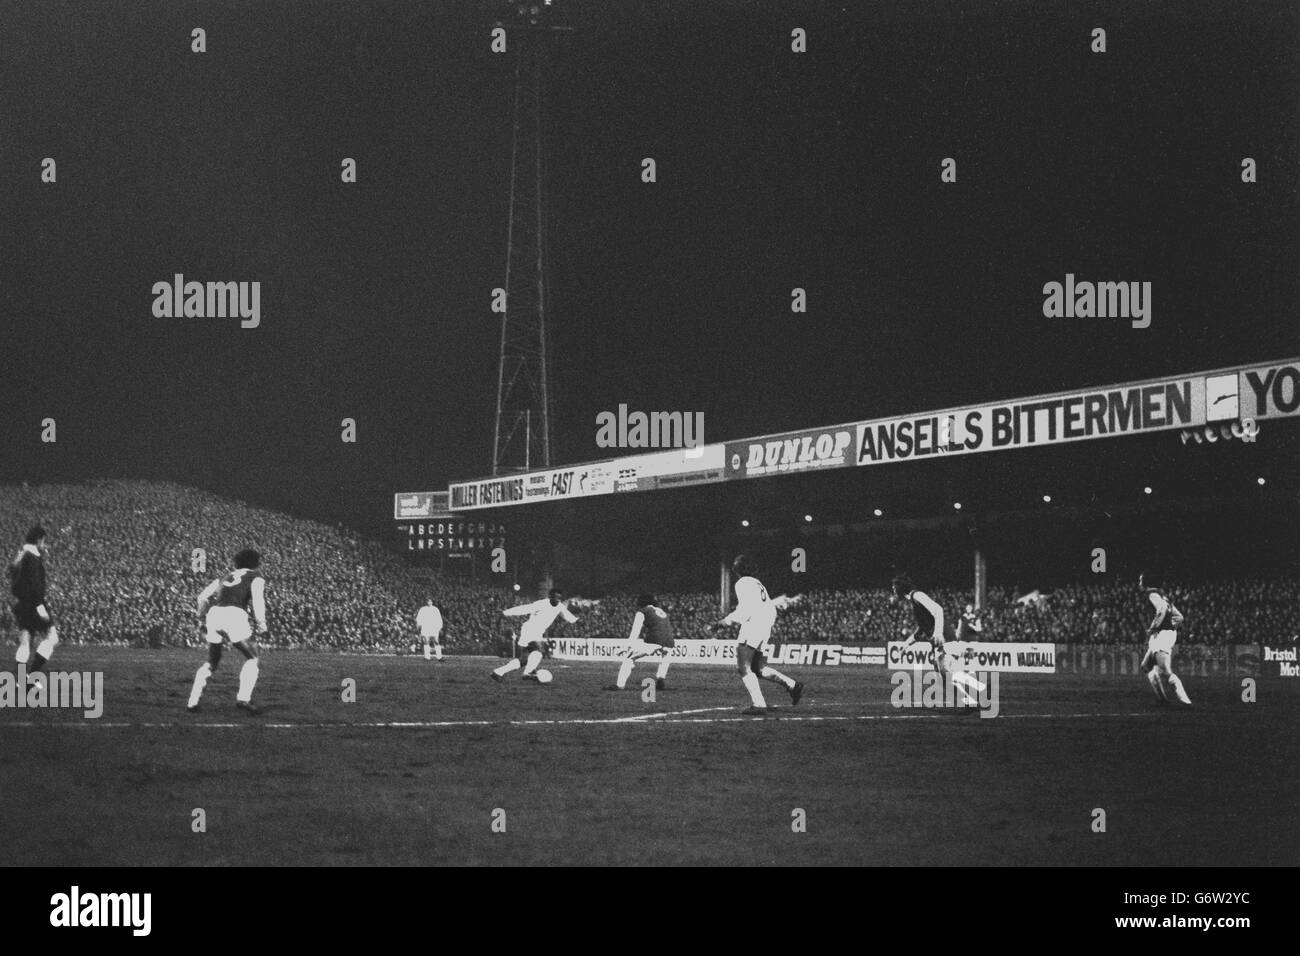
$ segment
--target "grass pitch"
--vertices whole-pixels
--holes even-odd
[[[190,683],[205,651],[62,647],[56,669],[104,672],[104,716],[88,721],[77,711],[0,709],[0,770],[9,809],[0,819],[0,861],[12,865],[350,865],[505,864],[922,865],[1271,865],[1300,863],[1297,726],[1300,718],[1300,681],[1260,679],[1257,703],[1242,703],[1239,681],[1184,678],[1195,710],[1157,710],[1141,677],[1001,675],[1001,716],[993,719],[890,707],[889,671],[874,667],[791,668],[809,689],[796,709],[777,685],[763,684],[775,715],[742,717],[748,699],[731,667],[673,665],[667,690],[646,703],[638,686],[654,666],[639,665],[626,692],[610,692],[617,664],[547,662],[555,683],[490,682],[491,659],[454,657],[439,665],[414,656],[392,658],[268,650],[255,697],[264,712],[252,718],[233,707],[238,659],[230,653],[208,686],[201,714],[184,711]],[[355,680],[356,703],[344,703],[344,680]],[[1105,811],[1105,832],[1094,832],[1095,809]],[[200,808],[207,832],[193,829]]]

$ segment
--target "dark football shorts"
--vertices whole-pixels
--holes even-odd
[[[549,648],[547,641],[535,641],[525,645],[521,645],[518,650],[518,659],[520,663],[526,665],[529,654],[533,651],[537,651],[546,654]]]
[[[42,619],[35,606],[17,602],[10,606],[17,625],[20,630],[35,634],[45,634],[53,626],[52,615],[50,620]]]
[[[737,668],[743,674],[747,668],[757,675],[768,665],[768,660],[760,650],[744,644],[739,644],[737,651]]]

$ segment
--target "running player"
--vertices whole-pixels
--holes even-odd
[[[250,701],[259,673],[259,667],[250,619],[250,607],[259,636],[268,634],[265,598],[265,580],[259,572],[260,556],[256,550],[244,549],[235,556],[235,570],[227,577],[214,580],[198,596],[198,609],[202,630],[208,644],[209,658],[196,673],[187,707],[190,712],[197,712],[202,694],[209,679],[220,663],[226,639],[245,659],[240,672],[236,701],[239,708],[251,714],[260,712]]]
[[[23,665],[31,661],[28,673],[33,674],[42,670],[60,640],[46,601],[47,584],[44,557],[48,553],[45,530],[38,524],[28,531],[22,548],[10,566],[9,571],[11,592],[14,598],[11,608],[20,633],[20,642],[15,657],[16,664]],[[35,653],[30,650],[33,637],[38,640]]]
[[[894,577],[891,583],[894,594],[899,598],[908,600],[917,625],[904,644],[908,648],[919,639],[928,640],[932,645],[936,670],[953,683],[963,708],[978,708],[978,699],[972,697],[968,691],[983,692],[986,686],[971,675],[955,668],[953,657],[946,650],[945,641],[957,639],[952,624],[946,620],[942,607],[925,593],[914,586],[906,573]],[[924,632],[926,637],[919,636]]]
[[[578,619],[563,603],[563,593],[557,589],[551,589],[547,598],[504,610],[503,615],[507,617],[527,617],[520,628],[518,643],[518,656],[491,672],[493,681],[502,682],[507,674],[523,666],[524,670],[521,679],[537,681],[536,672],[546,652],[545,633],[558,617],[563,617],[569,624],[577,623]]]
[[[752,562],[743,554],[734,559],[732,570],[737,579],[734,589],[737,600],[737,607],[723,619],[714,623],[711,629],[717,629],[734,624],[740,624],[737,648],[737,667],[743,684],[751,697],[752,706],[744,711],[745,714],[762,714],[769,711],[759,683],[759,678],[776,682],[785,687],[790,695],[792,704],[797,705],[803,693],[804,685],[769,666],[761,650],[762,645],[768,641],[776,619],[777,609],[766,589],[756,577]]]
[[[426,660],[431,660],[431,646],[434,660],[443,661],[442,647],[439,638],[444,623],[439,609],[434,603],[433,598],[429,597],[425,606],[420,609],[416,617],[416,624],[419,629],[424,648],[424,656]]]
[[[1191,702],[1179,678],[1172,670],[1172,654],[1177,638],[1177,631],[1185,619],[1168,597],[1155,579],[1149,579],[1149,575],[1143,574],[1139,576],[1139,587],[1147,597],[1143,604],[1149,604],[1148,611],[1154,609],[1154,617],[1147,629],[1148,647],[1141,666],[1152,688],[1158,704],[1169,703],[1171,690],[1175,700],[1185,706],[1191,707]]]
[[[637,599],[637,610],[633,619],[626,659],[621,664],[614,689],[624,689],[637,661],[654,655],[660,658],[655,680],[656,690],[665,690],[669,662],[668,652],[674,645],[674,631],[667,612],[659,606],[654,596],[649,594],[640,594]]]

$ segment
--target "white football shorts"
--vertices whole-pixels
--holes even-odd
[[[747,621],[741,625],[737,640],[742,644],[758,649],[764,644],[769,642],[772,629],[774,622],[756,621]]]
[[[214,606],[208,610],[205,621],[207,629],[206,638],[210,644],[221,644],[225,638],[234,643],[242,642],[252,637],[252,629],[248,613],[241,608],[233,606]]]
[[[1172,655],[1172,651],[1177,639],[1177,632],[1174,630],[1161,630],[1149,638],[1148,649],[1148,654],[1163,652]]]

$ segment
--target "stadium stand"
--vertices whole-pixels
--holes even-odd
[[[381,544],[362,541],[342,529],[285,515],[177,485],[137,481],[105,481],[85,484],[0,487],[0,543],[15,555],[27,526],[39,519],[50,529],[51,605],[65,641],[146,646],[187,646],[199,643],[195,597],[207,582],[226,571],[236,550],[251,545],[264,553],[272,647],[391,653],[409,648],[414,638],[414,613],[430,593],[444,612],[446,648],[452,653],[499,653],[509,646],[510,624],[499,613],[516,599],[504,588],[434,574],[428,567],[412,565]],[[988,641],[1139,643],[1148,623],[1133,581],[1072,585],[1026,594],[990,587],[978,639]],[[1285,578],[1185,583],[1172,587],[1172,597],[1188,617],[1183,641],[1216,644],[1295,639],[1300,581]],[[781,614],[773,636],[782,642],[883,644],[911,631],[911,620],[883,587],[843,590],[808,590]],[[632,593],[577,600],[578,625],[557,624],[560,633],[578,637],[625,637],[635,605]],[[707,625],[718,618],[716,591],[659,594],[681,638],[708,638]],[[966,591],[935,587],[930,593],[956,618],[971,599]],[[0,613],[0,625],[11,640],[15,631],[6,602]],[[206,570],[193,570],[195,548],[205,551]]]

